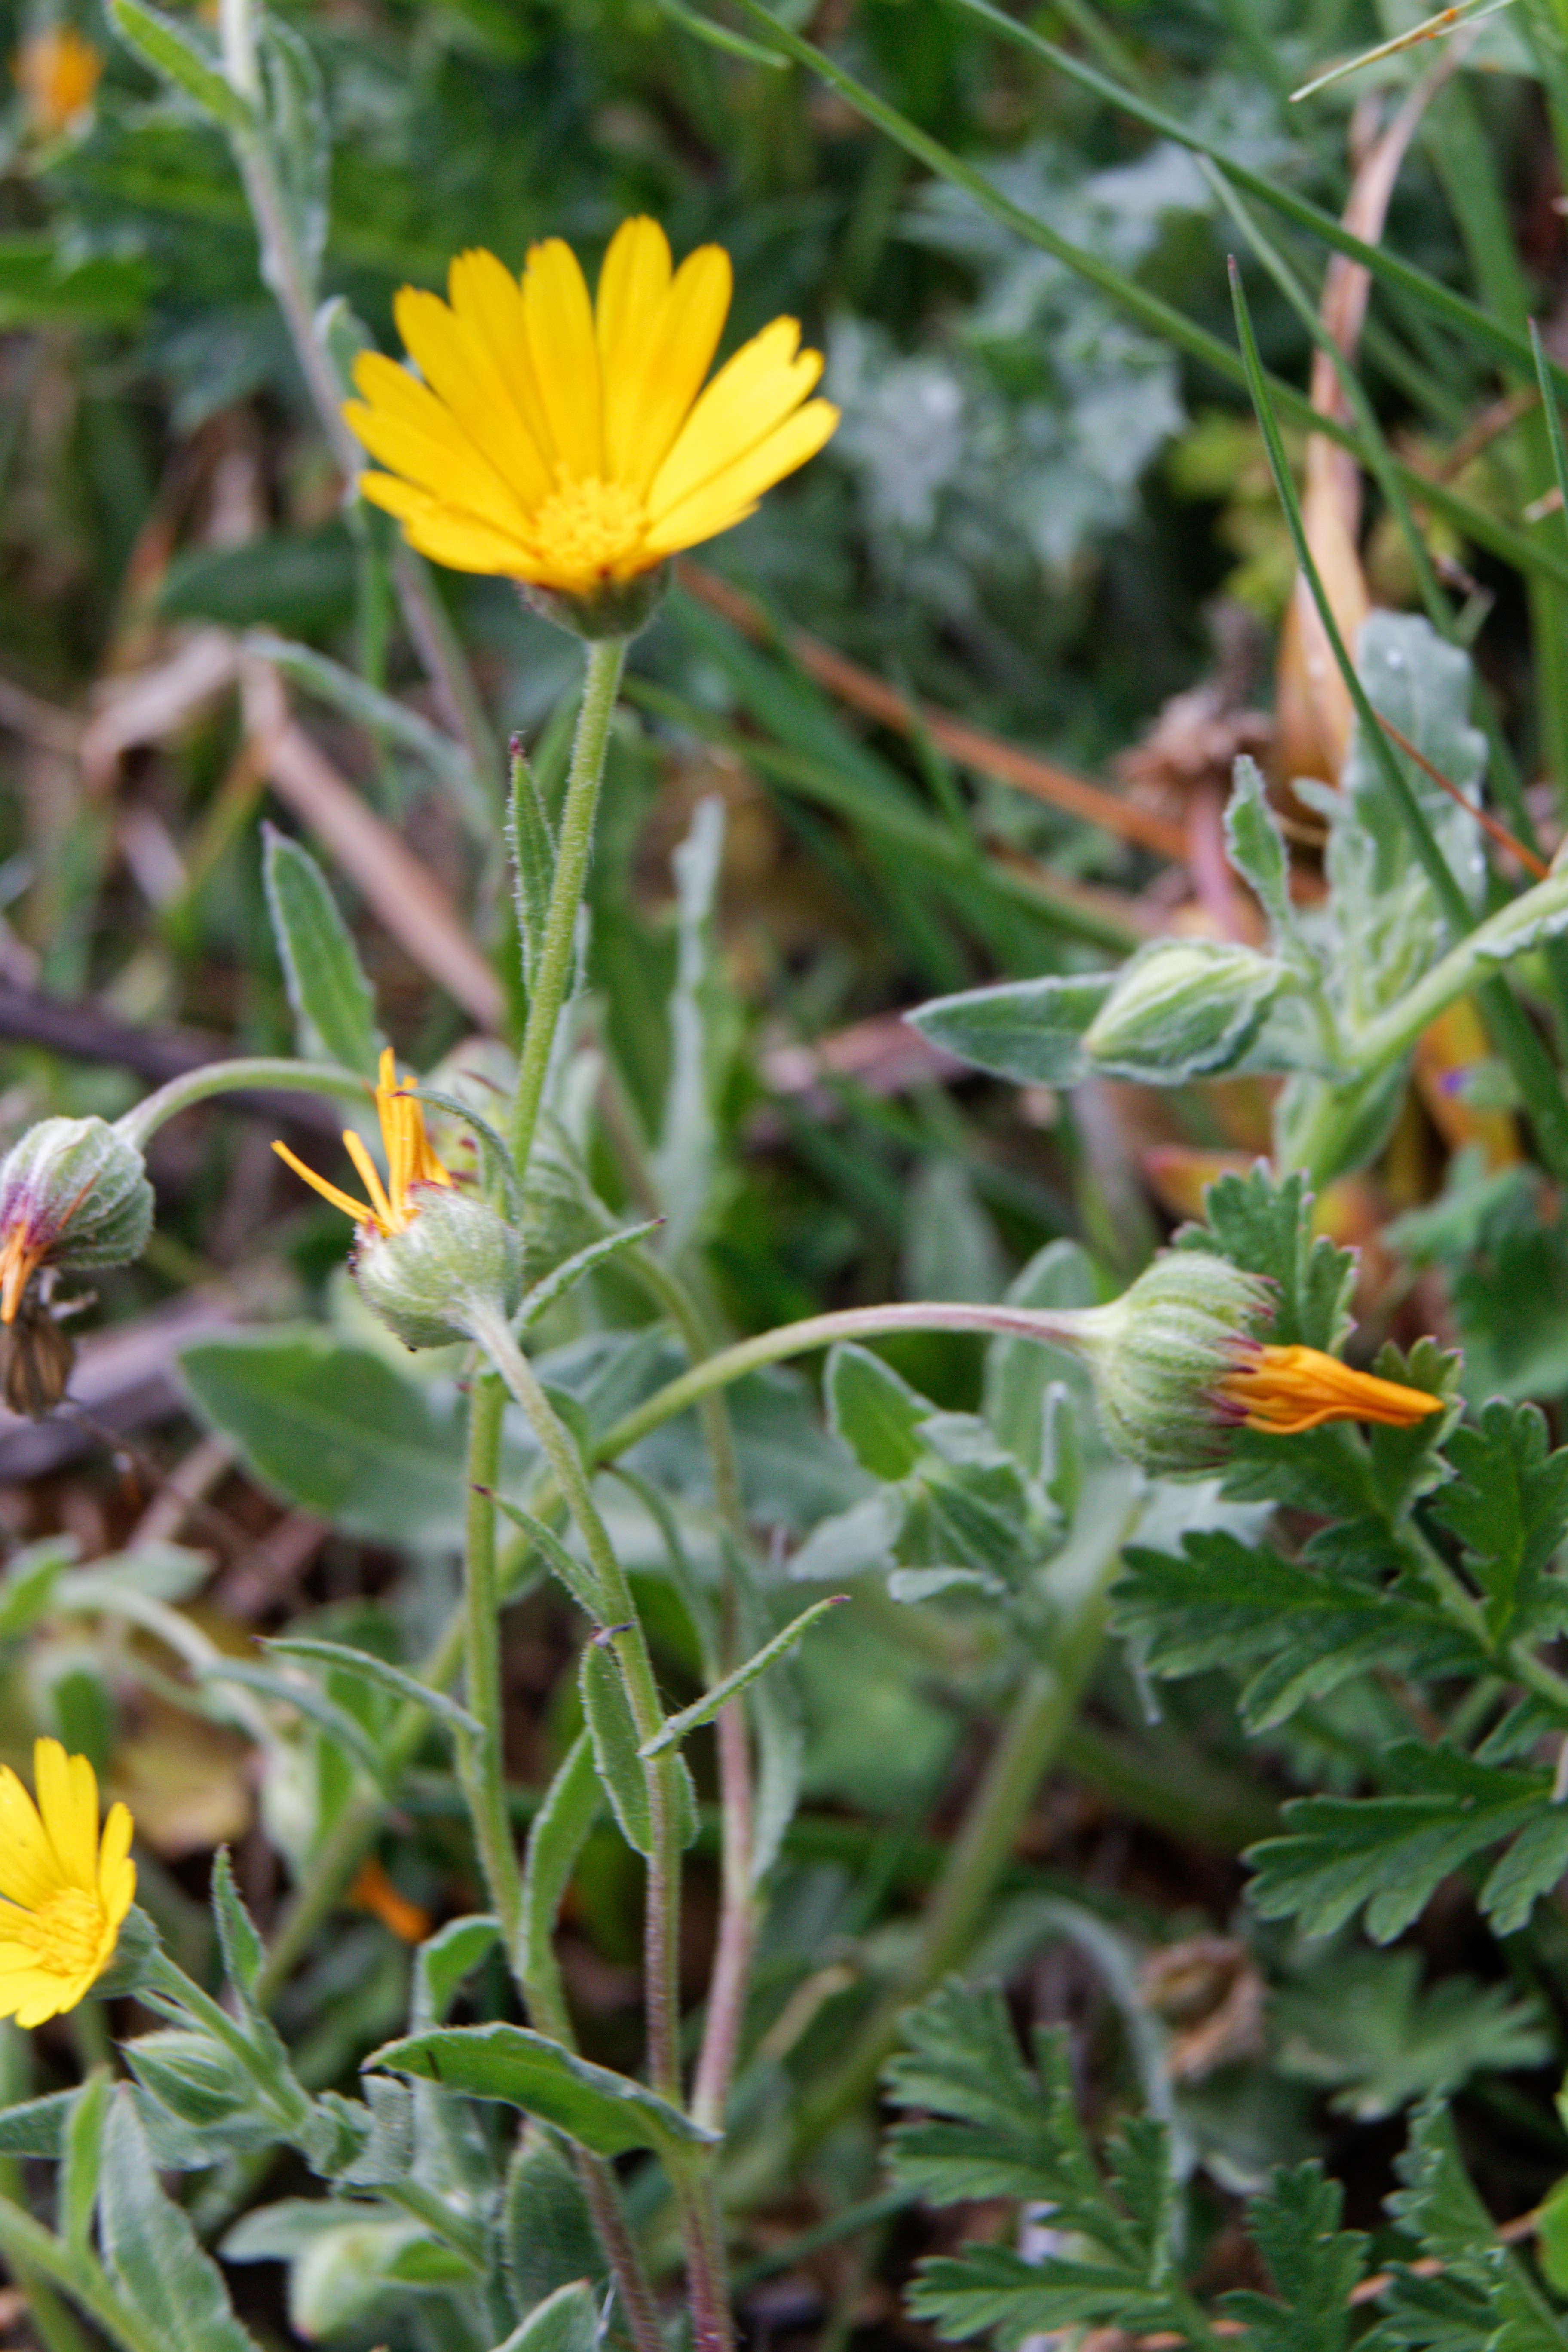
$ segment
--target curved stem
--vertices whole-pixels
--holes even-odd
[[[371,1097],[371,1081],[337,1065],[318,1064],[270,1056],[238,1056],[200,1066],[171,1080],[142,1099],[116,1122],[116,1131],[140,1149],[163,1123],[192,1105],[225,1093],[244,1090],[334,1096],[361,1104]]]
[[[614,709],[626,647],[626,639],[609,638],[590,643],[566,793],[559,823],[554,870],[542,936],[533,970],[512,1115],[510,1141],[520,1181],[525,1179],[560,1017],[571,975],[577,920],[591,855],[597,800],[603,775]]]
[[[957,1330],[1026,1338],[1071,1348],[1094,1328],[1099,1309],[1032,1309],[958,1302],[914,1302],[839,1310],[803,1319],[733,1345],[695,1366],[641,1403],[595,1444],[595,1462],[613,1459],[665,1423],[753,1370],[831,1345],[836,1340],[892,1334],[902,1331]]]

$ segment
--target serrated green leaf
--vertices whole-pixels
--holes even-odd
[[[690,1731],[713,1719],[723,1706],[790,1652],[815,1622],[849,1599],[847,1595],[835,1595],[820,1601],[804,1611],[753,1655],[680,1713],[668,1719],[660,1733],[638,1749],[645,1759],[660,1755],[681,1741]]]
[[[481,2098],[510,2104],[556,2127],[597,2155],[611,2158],[639,2148],[651,2148],[678,2168],[689,2165],[695,2151],[717,2145],[717,2137],[640,2084],[579,2057],[537,2032],[506,2023],[470,2028],[449,2028],[405,2037],[385,2044],[364,2062],[364,2067],[405,2074]]]
[[[257,127],[254,109],[223,75],[214,56],[197,38],[145,0],[108,0],[108,14],[117,32],[153,71],[195,102],[201,110],[232,131],[247,131]]]
[[[1071,1086],[1086,1076],[1090,1064],[1082,1045],[1083,1036],[1109,997],[1117,977],[1113,971],[1085,975],[1054,976],[970,991],[928,1002],[906,1017],[934,1045],[974,1066],[1017,1083]]]
[[[1418,1677],[1485,1673],[1490,1664],[1484,1645],[1418,1590],[1382,1589],[1286,1559],[1269,1547],[1247,1545],[1222,1529],[1188,1534],[1180,1556],[1131,1546],[1111,1601],[1116,1629],[1135,1643],[1150,1671],[1176,1677],[1224,1667],[1243,1679],[1242,1717],[1249,1733],[1271,1728],[1352,1677],[1385,1667]]]
[[[300,1051],[313,1058],[322,1055],[371,1078],[375,1076],[381,1041],[374,1023],[374,1002],[352,939],[318,865],[301,845],[268,825],[265,829],[264,874],[269,916],[299,1030]]]
[[[1334,2109],[1363,2122],[1388,2116],[1417,2100],[1458,2090],[1476,2074],[1529,2067],[1544,2063],[1551,2048],[1537,2005],[1515,2000],[1504,1985],[1483,1986],[1465,1975],[1446,1976],[1424,1989],[1420,1955],[1405,1947],[1387,1953],[1337,1946],[1274,1992],[1272,2012],[1282,2073],[1332,2089]]]
[[[1365,2272],[1368,2240],[1363,2232],[1340,2230],[1344,2191],[1339,2182],[1324,2179],[1321,2167],[1315,2162],[1274,2172],[1268,2193],[1251,2201],[1247,2211],[1253,2237],[1281,2298],[1279,2302],[1247,2290],[1222,2297],[1221,2309],[1245,2325],[1258,2352],[1343,2352],[1353,2317],[1349,2295]]]
[[[121,2084],[114,2093],[104,2128],[99,2203],[100,2235],[105,2266],[119,2292],[171,2352],[258,2352],[253,2338],[236,2318],[219,2269],[201,2247],[188,2217],[163,2192],[131,2084]]]
[[[1205,1193],[1205,1226],[1184,1229],[1176,1237],[1178,1245],[1216,1250],[1247,1271],[1263,1276],[1274,1286],[1272,1323],[1267,1336],[1277,1345],[1307,1345],[1329,1352],[1337,1352],[1350,1327],[1349,1302],[1355,1269],[1353,1254],[1312,1233],[1304,1176],[1295,1173],[1278,1182],[1261,1163],[1245,1176],[1225,1173]]]
[[[1476,1422],[1455,1429],[1447,1450],[1457,1476],[1431,1506],[1431,1516],[1463,1544],[1465,1566],[1483,1593],[1488,1629],[1496,1643],[1531,1630],[1543,1576],[1568,1531],[1568,1447],[1550,1454],[1546,1419],[1534,1404],[1513,1405],[1495,1398],[1483,1406]]]
[[[1251,1849],[1252,1900],[1263,1917],[1298,1917],[1308,1934],[1331,1933],[1365,1905],[1367,1931],[1375,1942],[1388,1942],[1416,1918],[1442,1878],[1477,1853],[1521,1830],[1548,1801],[1543,1777],[1483,1766],[1455,1748],[1401,1741],[1384,1752],[1384,1766],[1404,1790],[1359,1800],[1319,1795],[1292,1801],[1285,1809],[1287,1833]],[[1518,1886],[1504,1888],[1512,1911],[1523,1898]]]

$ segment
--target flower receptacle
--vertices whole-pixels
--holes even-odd
[[[402,1343],[412,1349],[447,1345],[471,1336],[467,1309],[473,1303],[510,1318],[521,1298],[524,1255],[517,1234],[486,1202],[457,1187],[418,1182],[410,1188],[410,1199],[417,1213],[402,1230],[383,1234],[371,1224],[359,1227],[353,1261],[353,1276],[365,1300]]]

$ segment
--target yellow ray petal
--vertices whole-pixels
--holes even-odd
[[[466,435],[511,491],[518,514],[526,514],[550,490],[552,475],[483,339],[471,331],[467,322],[434,293],[404,287],[395,299],[395,319],[408,351],[417,362],[427,386],[447,407]]]
[[[345,403],[342,412],[346,422],[375,459],[437,496],[516,525],[524,520],[523,509],[514,493],[473,446],[448,411],[433,403],[430,415],[438,421],[430,432],[417,427],[388,405]]]
[[[8,1767],[0,1767],[0,1895],[27,1908],[37,1908],[57,1887],[56,1857],[32,1799],[16,1773]]]
[[[458,257],[451,265],[447,286],[452,306],[487,352],[541,459],[546,483],[553,482],[558,454],[530,352],[525,308],[519,280],[491,252],[474,248]]]
[[[605,380],[608,386],[619,369],[634,366],[666,299],[671,280],[671,258],[668,239],[660,224],[643,215],[623,222],[609,243],[597,282],[595,308],[595,331]]]
[[[399,1222],[375,1164],[363,1139],[352,1130],[343,1130],[342,1140],[371,1200],[373,1220],[384,1233],[394,1230]]]
[[[805,463],[821,448],[837,426],[839,411],[826,401],[813,401],[788,419],[744,457],[667,511],[649,530],[646,544],[649,552],[662,556],[701,542],[739,522],[769,487]]]
[[[691,410],[716,351],[731,298],[732,275],[728,254],[710,245],[693,253],[682,263],[635,366],[627,367],[626,392],[617,379],[605,373],[607,455],[612,472],[646,494]]]
[[[132,1817],[123,1801],[116,1801],[110,1808],[104,1824],[98,1864],[98,1890],[109,1927],[116,1935],[133,1899],[136,1881],[135,1866],[129,1857],[133,1828]]]
[[[86,1756],[68,1756],[60,1741],[47,1738],[35,1741],[35,1780],[39,1815],[58,1862],[63,1883],[90,1894],[96,1890],[98,1800],[96,1776]]]
[[[656,522],[671,508],[750,451],[808,396],[821,371],[821,354],[797,352],[799,328],[794,320],[778,319],[733,355],[702,393],[650,485],[647,496],[648,511]]]
[[[529,553],[521,541],[489,528],[461,510],[451,508],[408,519],[404,532],[410,546],[447,568],[475,573],[498,575],[514,579],[529,579],[535,576]]]
[[[593,315],[584,280],[574,252],[562,239],[553,238],[531,247],[521,288],[531,356],[559,458],[575,478],[604,477],[601,380]]]
[[[374,1223],[374,1213],[370,1206],[350,1195],[307,1166],[285,1144],[275,1140],[271,1148],[293,1171],[323,1197],[352,1218],[358,1224]],[[5,1832],[0,1828],[0,1842]]]

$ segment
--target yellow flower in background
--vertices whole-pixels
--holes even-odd
[[[1297,1433],[1336,1421],[1355,1421],[1405,1427],[1443,1408],[1444,1399],[1352,1369],[1335,1358],[1310,1347],[1263,1345],[1255,1360],[1229,1374],[1218,1383],[1219,1397],[1247,1426],[1278,1433]]]
[[[456,1180],[437,1157],[426,1132],[422,1107],[406,1089],[415,1084],[411,1076],[399,1083],[391,1049],[382,1053],[375,1101],[389,1171],[385,1186],[361,1136],[345,1129],[342,1138],[370,1197],[362,1202],[308,1168],[283,1142],[274,1141],[273,1149],[305,1181],[362,1226],[369,1226],[384,1236],[405,1232],[418,1212],[410,1189],[417,1183],[450,1187]]]
[[[799,349],[798,322],[780,317],[741,349],[702,390],[731,305],[731,265],[721,247],[701,247],[674,270],[663,228],[640,216],[624,223],[609,245],[593,304],[575,255],[560,238],[531,247],[520,281],[489,252],[467,251],[450,264],[449,301],[408,287],[396,297],[396,323],[422,378],[381,354],[363,354],[353,373],[363,401],[345,404],[347,422],[385,471],[361,477],[363,494],[397,518],[413,547],[451,569],[502,575],[569,596],[586,597],[628,582],[744,519],[769,488],[816,453],[835,428],[839,414],[826,400],[808,398],[822,371],[821,354]]]
[[[70,26],[58,26],[30,35],[12,59],[12,75],[22,95],[30,125],[40,136],[58,136],[90,110],[105,60],[97,47]]]
[[[129,1857],[133,1821],[123,1802],[113,1803],[99,1836],[99,1792],[93,1768],[85,1756],[68,1756],[58,1739],[39,1738],[35,1745],[36,1804],[13,1769],[0,1766],[0,2015],[27,2029],[77,2006],[109,1964],[134,1894],[135,1868]]]

